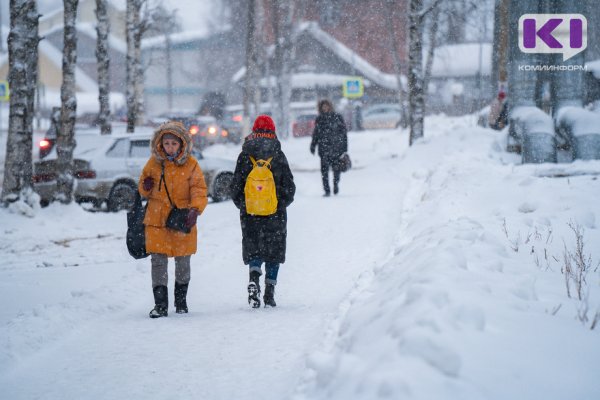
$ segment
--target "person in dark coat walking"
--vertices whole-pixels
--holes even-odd
[[[318,154],[321,159],[321,173],[325,197],[330,196],[329,173],[329,169],[333,169],[333,193],[338,194],[341,171],[336,167],[341,156],[348,151],[348,145],[346,125],[342,116],[334,111],[332,103],[328,100],[321,100],[318,104],[318,110],[319,114],[316,119],[310,147],[311,154],[314,154],[318,146]]]
[[[293,201],[296,188],[288,162],[277,137],[273,120],[268,115],[260,115],[255,120],[251,134],[246,137],[238,158],[230,189],[233,202],[240,211],[240,217],[242,233],[242,252],[244,264],[249,265],[248,302],[255,308],[260,307],[260,288],[259,279],[262,274],[262,265],[264,261],[266,270],[264,299],[265,306],[276,306],[274,294],[280,264],[285,263],[287,230],[287,214],[286,209]],[[270,170],[273,176],[277,201],[277,208],[273,214],[264,216],[247,214],[245,189],[248,176],[252,170],[255,160],[270,160]]]

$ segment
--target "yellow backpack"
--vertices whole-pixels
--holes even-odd
[[[247,178],[244,190],[246,206],[246,212],[251,215],[264,216],[272,215],[276,212],[278,203],[276,195],[276,189],[270,163],[273,157],[266,160],[256,160],[252,157],[250,157],[253,167]]]

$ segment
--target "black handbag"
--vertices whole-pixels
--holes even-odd
[[[143,223],[145,215],[146,209],[142,204],[141,197],[139,191],[136,191],[136,196],[134,202],[133,208],[127,212],[127,221],[128,227],[126,235],[126,244],[130,255],[136,259],[140,259],[148,257],[149,253],[146,252],[145,236],[145,227]]]
[[[346,172],[351,169],[352,164],[349,156],[348,153],[343,153],[335,162],[332,167],[337,171],[342,172]]]
[[[188,208],[177,208],[172,201],[169,193],[164,175],[164,163],[162,167],[161,178],[161,182],[164,182],[164,184],[167,196],[172,208],[167,218],[166,225],[167,228],[185,233],[191,233],[191,227],[186,227],[186,222],[190,209]],[[160,188],[160,182],[159,185]]]
[[[191,233],[191,227],[186,227],[186,222],[190,209],[188,208],[178,208],[173,206],[168,216],[166,223],[167,228],[186,233]]]

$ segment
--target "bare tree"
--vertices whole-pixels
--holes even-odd
[[[256,80],[257,76],[256,70],[257,68],[257,57],[256,52],[257,48],[255,40],[255,35],[256,31],[255,27],[256,5],[256,0],[248,0],[247,5],[247,16],[246,43],[246,51],[245,64],[246,70],[244,82],[243,102],[244,124],[249,125],[249,121],[254,115],[251,115],[250,105],[255,93],[257,84]],[[253,110],[255,115],[259,110]]]
[[[422,36],[425,17],[439,4],[441,0],[435,0],[427,7],[424,6],[424,0],[410,0],[409,5],[409,66],[408,75],[409,97],[409,123],[410,129],[409,144],[411,145],[417,140],[423,137],[424,127],[424,118],[425,106],[423,72]]]
[[[168,14],[160,3],[155,7],[149,7],[149,0],[127,0],[126,7],[126,40],[127,44],[126,67],[126,92],[127,114],[127,133],[133,133],[136,125],[144,121],[144,101],[143,97],[144,71],[148,65],[144,66],[142,62],[141,39],[148,34],[163,34],[167,32],[171,33],[177,30],[176,26],[165,27],[160,24],[175,25],[174,13]]]
[[[294,17],[294,3],[290,1],[273,1],[271,4],[272,10],[271,14],[275,39],[275,49],[274,62],[272,68],[275,70],[277,86],[275,92],[275,97],[276,109],[274,113],[276,123],[281,136],[285,138],[289,136],[290,114],[290,105],[292,89],[291,84],[291,77],[294,41]]]
[[[0,7],[0,38],[4,37],[3,36],[3,32],[2,15],[2,7]],[[0,40],[0,52],[4,52],[4,45],[3,40]]]
[[[96,9],[95,11],[98,22],[96,29],[97,33],[96,52],[98,72],[99,104],[99,113],[98,120],[102,134],[111,134],[112,128],[111,123],[109,98],[110,94],[110,79],[109,66],[110,62],[109,55],[109,46],[108,39],[110,28],[110,24],[107,12],[107,0],[96,0]]]
[[[505,86],[507,81],[508,53],[508,41],[509,24],[508,11],[509,3],[502,1],[496,1],[494,9],[494,20],[492,62],[491,85],[492,91],[489,95],[490,98],[494,98],[501,85]]]
[[[78,0],[63,0],[64,8],[64,23],[63,56],[62,65],[63,79],[61,87],[61,127],[57,135],[56,149],[57,153],[57,190],[53,198],[65,204],[71,203],[73,188],[73,151],[75,147],[74,130],[77,107],[75,73],[77,58],[77,40],[76,23]]]
[[[179,31],[179,22],[177,16],[177,10],[169,11],[159,4],[157,7],[150,11],[150,17],[151,21],[147,24],[146,34],[152,35],[154,33],[164,36],[165,42],[165,60],[166,66],[165,70],[166,74],[167,98],[167,102],[169,110],[173,110],[173,95],[174,91],[173,76],[172,43],[171,33]]]
[[[407,94],[402,84],[402,64],[400,59],[398,37],[394,24],[394,20],[398,19],[397,7],[399,3],[394,0],[386,0],[385,3],[386,6],[383,10],[389,32],[388,37],[390,50],[394,60],[394,66],[398,88],[398,100],[401,112],[401,123],[404,128],[407,126],[408,116],[404,106],[404,102],[407,97]]]
[[[2,194],[2,203],[13,202],[28,197],[32,190],[32,144],[35,90],[37,82],[38,56],[38,20],[40,16],[37,11],[36,0],[10,0],[10,32],[8,37],[9,65],[8,81],[11,89],[9,123]]]
[[[260,107],[262,100],[261,84],[260,83],[265,74],[265,69],[266,65],[267,53],[265,46],[264,34],[265,14],[264,5],[262,0],[257,0],[254,18],[255,20],[254,49],[253,51],[256,63],[254,67],[255,76],[253,81],[254,83],[253,107],[258,115],[260,112]]]
[[[127,129],[127,133],[133,133],[136,125],[143,119],[143,69],[141,59],[141,42],[142,36],[147,28],[147,20],[141,19],[142,7],[146,5],[146,0],[127,0],[126,9],[126,36],[127,44],[126,67]]]
[[[435,7],[430,16],[429,20],[429,24],[427,32],[428,36],[428,44],[427,57],[425,63],[425,68],[423,82],[423,87],[425,91],[425,95],[427,95],[429,83],[431,78],[434,55],[435,49],[437,46],[437,36],[439,25],[440,7]]]

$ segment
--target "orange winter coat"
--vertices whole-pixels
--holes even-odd
[[[182,124],[169,122],[162,125],[155,131],[151,144],[152,156],[146,164],[141,174],[138,186],[141,195],[149,200],[144,220],[147,252],[164,254],[170,257],[191,255],[197,252],[197,229],[195,225],[189,234],[172,230],[165,227],[171,207],[165,188],[166,183],[172,201],[179,208],[196,208],[201,215],[207,204],[207,188],[202,171],[197,161],[191,154],[192,145],[191,138]],[[169,161],[162,146],[162,136],[167,133],[173,134],[181,139],[183,143],[180,153],[173,161]],[[154,182],[152,189],[148,191],[144,190],[143,181],[148,177],[152,177]],[[162,167],[164,164],[164,179],[161,180]]]

